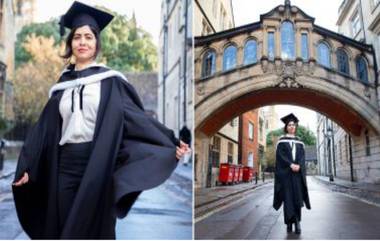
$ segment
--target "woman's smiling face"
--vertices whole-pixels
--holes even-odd
[[[295,122],[291,121],[287,124],[287,133],[290,134],[295,135],[296,130],[296,126]]]
[[[95,56],[96,50],[96,38],[94,34],[88,25],[86,25],[76,29],[71,44],[72,50],[77,62],[88,62],[93,60]]]

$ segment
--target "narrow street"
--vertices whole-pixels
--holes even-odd
[[[192,235],[192,208],[191,203],[192,199],[191,166],[185,167],[180,163],[175,172],[164,184],[154,189],[143,192],[126,218],[117,220],[116,231],[116,239],[122,239],[191,239]],[[15,161],[6,161],[3,174],[0,178],[0,239],[30,239],[23,231],[19,223],[16,213],[12,196],[10,183],[12,182],[13,178],[12,168],[15,168]]]
[[[279,211],[275,211],[272,207],[273,195],[273,183],[266,184],[257,188],[248,195],[242,196],[241,200],[195,223],[195,238],[198,239],[302,239],[380,239],[380,231],[377,224],[380,223],[380,207],[362,201],[343,194],[331,191],[324,185],[319,183],[312,177],[308,177],[308,181],[309,191],[312,209],[310,211],[303,207],[301,224],[302,232],[301,236],[293,233],[288,234],[283,219],[282,206]]]

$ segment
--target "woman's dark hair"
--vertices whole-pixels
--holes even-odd
[[[289,121],[286,125],[285,123],[284,129],[283,129],[285,134],[289,133],[287,131],[287,127],[290,122],[291,122],[293,121]],[[292,123],[294,123],[296,127],[296,131],[297,131],[298,125],[298,123],[294,122]]]
[[[65,52],[61,57],[65,59],[69,59],[72,55],[73,53],[71,45],[75,32],[78,28],[73,28],[75,29],[72,29],[68,36],[67,35],[65,46]],[[96,48],[94,56],[94,60],[96,58],[101,49],[101,42],[100,35],[99,31],[94,28],[90,26],[89,26],[95,37],[96,41]]]

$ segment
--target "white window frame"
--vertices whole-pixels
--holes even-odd
[[[252,141],[254,137],[254,124],[250,122],[248,124],[248,134],[249,140],[250,140]]]
[[[356,11],[353,15],[353,17],[351,19],[351,27],[353,35],[354,38],[360,31],[361,29],[361,23],[359,11]]]

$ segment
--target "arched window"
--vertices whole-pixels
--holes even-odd
[[[208,50],[204,55],[202,63],[202,77],[207,77],[213,75],[215,72],[215,68],[216,56],[215,51],[211,50]]]
[[[236,60],[237,48],[233,45],[231,45],[226,48],[225,48],[223,56],[223,71],[226,71],[232,69],[236,67]]]
[[[257,42],[254,40],[248,40],[245,45],[244,50],[244,65],[255,63],[257,62]]]
[[[368,83],[368,74],[366,60],[361,56],[360,56],[356,58],[356,64],[357,78],[363,82],[366,83]]]
[[[301,55],[303,60],[305,61],[309,59],[309,44],[308,35],[306,33],[302,33],[301,38]]]
[[[294,28],[292,22],[288,21],[284,21],[282,24],[281,29],[281,57],[284,59],[294,59],[295,57],[295,37]]]
[[[268,56],[269,60],[274,60],[275,52],[275,37],[274,32],[268,32],[268,41],[267,43],[268,47],[267,45],[268,51]]]
[[[318,49],[318,63],[326,67],[331,67],[330,54],[330,49],[328,45],[326,43],[322,42],[318,45],[317,51]]]
[[[349,75],[349,62],[348,57],[345,51],[341,49],[338,49],[336,53],[337,58],[338,70],[339,72],[344,73],[348,75]]]

